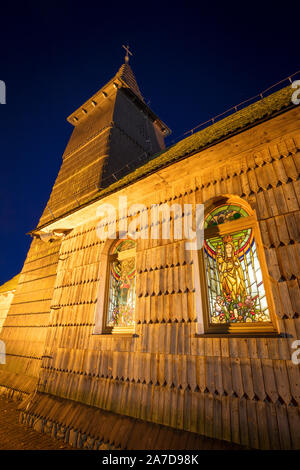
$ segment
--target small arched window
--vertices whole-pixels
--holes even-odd
[[[255,332],[274,331],[271,297],[268,278],[258,225],[255,215],[250,209],[234,201],[227,200],[215,205],[206,214],[204,226],[204,246],[201,252],[201,262],[202,270],[201,281],[204,312],[203,318],[205,331],[218,332],[234,332],[239,333],[247,330]]]
[[[129,331],[134,331],[135,319],[135,291],[136,269],[136,245],[135,241],[129,239],[127,240],[120,240],[112,246],[109,256],[108,291],[106,319],[105,330],[116,332]]]

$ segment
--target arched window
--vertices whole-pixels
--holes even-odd
[[[272,308],[269,283],[259,231],[259,227],[254,213],[250,208],[233,200],[228,199],[215,204],[208,212],[205,217],[204,228],[204,246],[201,252],[201,261],[202,271],[201,280],[204,311],[204,325],[205,331],[218,332],[234,332],[239,333],[247,330],[255,332],[274,331]]]
[[[123,331],[134,331],[135,319],[135,291],[136,269],[136,245],[135,241],[129,239],[127,240],[119,240],[113,245],[109,255],[108,295],[107,302],[107,306],[105,330],[114,332]]]

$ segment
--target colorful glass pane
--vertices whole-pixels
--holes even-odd
[[[240,206],[231,204],[232,205],[222,205],[215,208],[206,216],[205,221],[205,229],[209,227],[219,225],[223,223],[232,221],[240,219],[242,217],[247,217],[248,213]]]
[[[231,323],[239,323],[270,322],[270,318],[255,241],[252,228],[249,228],[223,236],[217,235],[206,239],[204,245],[205,261],[209,298],[210,322],[214,324]]]
[[[136,277],[135,256],[134,250],[135,248],[135,242],[132,240],[121,240],[116,244],[112,253],[112,260],[110,264],[110,274],[109,297],[107,324],[109,326],[127,327],[134,325],[135,295],[135,281]]]

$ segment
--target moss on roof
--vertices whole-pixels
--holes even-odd
[[[85,201],[82,205],[63,214],[54,220],[62,219],[69,214],[100,199],[108,194],[112,193],[158,170],[207,147],[215,143],[247,128],[255,123],[268,118],[294,106],[291,101],[291,97],[294,91],[290,86],[288,86],[242,109],[180,141],[172,146],[156,155],[148,162],[109,186],[101,190],[89,200]],[[31,233],[48,225],[53,222],[51,221],[36,227]]]
[[[133,182],[138,179],[146,176],[154,171],[210,145],[214,142],[231,135],[262,119],[267,118],[291,105],[291,96],[295,90],[288,86],[272,94],[267,97],[244,108],[208,127],[188,137],[157,155],[148,162],[123,178],[104,189],[99,191],[97,198],[101,196],[114,191]]]
[[[14,290],[17,286],[20,275],[21,274],[18,274],[8,281],[2,285],[0,287],[0,293],[3,293]]]

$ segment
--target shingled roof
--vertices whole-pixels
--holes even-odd
[[[252,104],[201,130],[182,140],[158,154],[154,155],[147,163],[140,166],[133,171],[104,188],[100,189],[97,194],[80,206],[71,210],[55,219],[56,220],[63,218],[68,214],[76,211],[107,195],[127,186],[151,174],[158,170],[187,157],[252,126],[277,114],[288,110],[296,106],[291,103],[291,96],[295,90],[290,86],[288,86]],[[38,229],[43,228],[47,223],[36,228]]]
[[[206,128],[201,130],[179,142],[158,154],[154,155],[150,161],[135,170],[99,192],[97,198],[108,193],[113,192],[151,173],[172,163],[199,151],[219,141],[229,137],[259,122],[294,106],[291,101],[291,96],[295,90],[288,86],[272,94],[267,97],[244,108]]]

